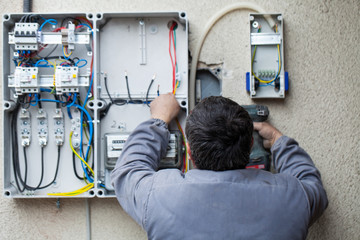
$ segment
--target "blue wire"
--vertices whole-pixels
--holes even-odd
[[[72,107],[75,103],[77,96],[77,95],[75,92],[74,95],[73,100],[71,104],[67,105],[67,112],[70,119],[72,119],[71,110],[70,112],[71,105]],[[71,92],[70,95],[71,97]]]
[[[89,122],[89,143],[86,151],[86,155],[84,156],[88,156],[91,144],[93,137],[93,126],[92,119],[90,115],[85,108],[77,104],[73,104],[71,105],[79,109],[84,113],[86,114],[88,119],[89,119],[88,124]],[[81,165],[87,179],[90,183],[93,183],[94,180],[88,175],[83,162],[81,160]],[[49,99],[36,99],[39,101],[46,102],[65,103],[65,102],[57,100]],[[80,143],[82,143],[82,135],[81,138]],[[82,126],[80,129],[82,130]],[[79,145],[82,146],[82,144]],[[81,155],[81,150],[80,153]]]
[[[80,27],[85,26],[89,28],[91,31],[92,29],[88,24],[84,23],[81,24],[77,25],[77,27]]]
[[[42,24],[39,29],[39,31],[42,31],[43,26],[44,27],[46,23],[51,23],[49,24],[56,25],[57,24],[57,20],[53,19],[48,19],[43,23]]]
[[[79,68],[81,68],[87,65],[87,60],[85,59],[80,59],[75,63],[75,67],[76,66]],[[86,62],[82,65],[80,66],[77,65],[81,62]]]
[[[67,108],[67,111],[69,119],[72,119],[72,117],[71,113],[70,108]]]
[[[51,89],[41,88],[40,87],[40,91],[43,92],[51,92],[52,90]]]
[[[74,95],[72,103],[66,106],[69,108],[74,105],[77,97],[77,93],[74,93]],[[71,92],[70,95],[71,97]]]
[[[90,115],[85,108],[79,105],[76,104],[72,105],[76,107],[81,110],[83,111],[81,112],[86,114],[88,119],[89,119],[89,143],[86,152],[85,156],[86,156],[85,160],[87,160],[87,159],[89,152],[93,136],[93,124],[91,120],[92,119]],[[86,170],[82,163],[83,168],[84,172],[87,177],[90,183],[91,182],[92,184],[93,180],[90,178],[88,178],[88,175]],[[82,143],[82,127],[80,128],[81,130],[80,139],[80,143]],[[81,123],[82,121],[82,114],[81,116]],[[82,145],[83,144],[80,144],[80,148]],[[82,153],[81,149],[80,152],[81,153]]]
[[[35,92],[34,97],[35,95],[35,104],[31,104],[32,101],[30,101],[30,105],[32,106],[36,106],[38,104],[39,98],[38,100],[38,96]],[[30,99],[31,98],[31,94],[29,94]]]
[[[38,60],[35,64],[35,67],[50,67],[49,64],[49,62],[48,61],[44,59],[42,59]],[[42,62],[45,62],[47,64],[45,65],[40,65],[38,64]]]

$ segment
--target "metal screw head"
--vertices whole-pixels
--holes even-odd
[[[44,125],[44,121],[40,121],[40,125]]]
[[[58,125],[62,124],[61,123],[61,121],[57,120],[56,123]]]
[[[29,123],[27,121],[23,121],[23,125],[27,125]]]

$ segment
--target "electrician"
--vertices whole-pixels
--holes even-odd
[[[127,213],[146,230],[149,239],[305,239],[310,225],[323,213],[328,203],[326,193],[322,185],[320,174],[308,154],[300,147],[296,141],[286,136],[267,123],[253,123],[247,112],[232,100],[222,97],[208,97],[197,105],[187,119],[186,126],[187,145],[190,158],[196,167],[184,174],[179,169],[170,169],[158,170],[158,161],[165,156],[169,138],[168,124],[177,116],[180,108],[173,94],[163,94],[151,103],[151,119],[140,124],[129,137],[112,173],[112,181],[118,201]],[[270,149],[277,174],[255,169],[245,169],[251,149],[253,127],[264,138],[264,146]]]

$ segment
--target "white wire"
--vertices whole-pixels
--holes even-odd
[[[224,8],[215,14],[206,25],[204,31],[199,39],[193,52],[190,72],[189,99],[189,104],[190,110],[194,108],[195,104],[195,81],[197,65],[202,46],[206,37],[214,24],[224,16],[229,13],[237,10],[246,9],[254,10],[256,12],[260,12],[265,13],[264,9],[258,5],[254,3],[248,2],[239,2],[241,3],[236,3],[228,6]],[[263,16],[269,24],[272,29],[275,25],[275,21],[268,15]]]

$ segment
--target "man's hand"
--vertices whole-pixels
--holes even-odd
[[[260,136],[264,139],[263,142],[264,147],[270,149],[276,141],[278,139],[282,136],[282,133],[274,127],[268,123],[266,122],[254,122],[254,130],[256,130],[258,131]]]
[[[160,119],[167,123],[168,124],[176,117],[180,109],[180,107],[175,97],[172,93],[167,93],[169,94],[163,94],[158,97],[153,101],[152,101],[150,105],[151,117],[153,118]]]

